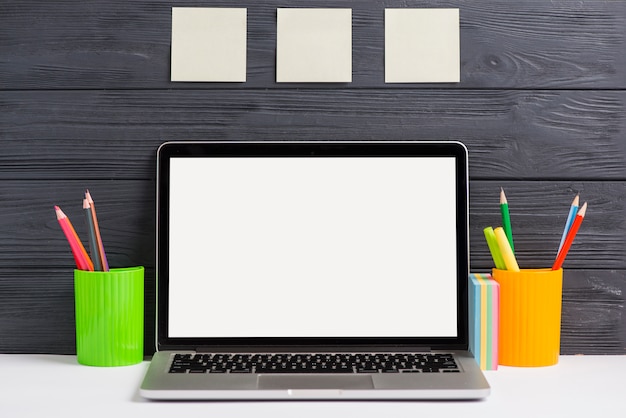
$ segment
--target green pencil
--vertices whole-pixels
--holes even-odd
[[[500,201],[500,208],[502,217],[503,227],[508,241],[513,252],[514,252],[514,246],[512,232],[508,202],[505,195],[503,188],[501,188]]]

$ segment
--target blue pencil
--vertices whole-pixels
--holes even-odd
[[[557,253],[557,255],[560,251],[565,241],[567,235],[575,218],[578,211],[579,205],[579,195],[576,195],[570,207],[570,210],[566,222],[564,230],[559,246]]]

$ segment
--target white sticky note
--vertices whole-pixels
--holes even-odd
[[[247,8],[216,8],[172,7],[171,74],[171,81],[204,82],[246,82],[246,76]]]
[[[320,8],[277,8],[277,55],[276,82],[352,82],[352,10],[338,8],[334,9]]]
[[[459,9],[385,9],[385,83],[415,83],[430,82],[435,83],[460,82],[460,30]]]

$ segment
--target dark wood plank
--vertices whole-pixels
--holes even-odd
[[[0,336],[0,353],[45,353],[64,354],[75,353],[74,299],[72,270],[66,269],[42,268],[21,269],[3,264],[0,273]]]
[[[346,88],[376,87],[403,88],[407,85],[384,85],[384,7],[453,7],[461,9],[461,82],[435,86],[446,88],[626,88],[626,57],[623,53],[626,42],[626,3],[619,1],[589,1],[585,2],[528,0],[512,2],[505,0],[448,1],[358,0],[318,0],[309,4],[293,3],[294,7],[348,7],[353,9],[353,82],[339,87]],[[248,7],[248,82],[227,86],[234,89],[284,87],[275,83],[276,7],[290,7],[289,3],[268,0],[236,3],[226,0],[216,0],[207,5],[194,2],[101,0],[79,3],[67,0],[55,1],[53,7],[47,7],[37,0],[4,0],[0,23],[0,89],[189,88],[189,83],[169,83],[170,65],[171,6]],[[223,84],[202,83],[202,88],[221,88]],[[296,84],[288,87],[310,88],[309,84]]]
[[[34,180],[30,181],[5,181],[0,184],[0,195],[4,197],[0,210],[0,228],[4,233],[0,246],[0,269],[17,266],[44,268],[70,268],[73,261],[54,214],[53,205],[59,205],[73,221],[78,234],[86,237],[82,206],[82,198],[85,188],[89,188],[98,207],[98,217],[111,266],[118,267],[133,265],[154,266],[155,186],[152,181],[56,181]],[[509,182],[475,181],[471,183],[470,206],[470,240],[472,268],[490,268],[493,264],[482,233],[484,227],[501,225],[499,206],[499,189],[504,186],[509,200],[517,257],[521,266],[527,268],[551,267],[571,202],[577,192],[589,205],[588,213],[564,265],[565,268],[599,269],[626,269],[626,236],[623,221],[626,217],[626,182]]]
[[[154,177],[154,156],[159,143],[167,140],[458,140],[466,143],[470,152],[470,174],[473,179],[626,179],[626,91],[391,90],[385,89],[321,90],[283,90],[85,91],[27,91],[5,92],[0,95],[0,138],[3,148],[0,158],[0,179],[94,179],[111,178],[146,179]]]
[[[626,354],[626,324],[624,312],[626,289],[626,271],[622,270],[598,271],[575,270],[564,272],[564,281],[562,315],[561,354]]]
[[[70,249],[58,224],[54,210],[55,205],[59,205],[72,222],[77,232],[84,240],[87,236],[82,203],[85,189],[89,189],[97,206],[98,218],[103,239],[106,243],[106,254],[111,267],[142,265],[150,267],[155,265],[155,184],[150,181],[40,181],[9,181],[0,183],[0,195],[4,197],[0,207],[1,229],[5,232],[0,243],[0,268],[16,266],[46,268],[70,268],[73,264]]]
[[[0,341],[0,353],[30,353],[75,354],[75,324],[73,271],[71,267],[63,268],[38,267],[32,268],[4,267],[0,269]],[[155,314],[155,279],[154,270],[150,268],[145,271],[144,302],[145,309],[144,334],[144,349],[146,356],[154,353],[155,332],[154,328]]]
[[[72,270],[68,268],[0,268],[0,353],[38,353],[71,354],[75,352],[74,302]],[[625,270],[566,270],[564,278],[561,347],[561,354],[623,354],[626,349],[626,327],[624,311],[624,296],[626,292]],[[154,273],[149,269],[146,273],[144,343],[146,356],[154,352],[154,325],[155,312]]]
[[[476,181],[470,183],[470,228],[471,266],[479,268],[493,264],[484,238],[483,229],[488,226],[502,226],[499,204],[499,188],[504,187],[509,204],[516,254],[520,266],[524,268],[536,268],[551,267],[554,260],[571,203],[576,194],[580,193],[581,204],[588,201],[588,212],[564,264],[564,268],[596,269],[600,270],[626,267],[626,233],[624,222],[626,218],[626,182],[562,182],[542,181],[528,182]]]

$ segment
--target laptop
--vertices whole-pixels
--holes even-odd
[[[156,351],[139,390],[148,399],[192,399],[196,400],[259,399],[474,399],[488,396],[490,388],[468,347],[468,171],[466,147],[456,142],[173,142],[162,144],[157,153],[157,290]]]

